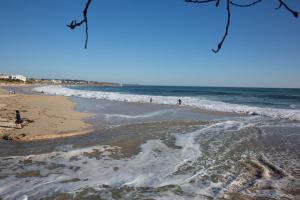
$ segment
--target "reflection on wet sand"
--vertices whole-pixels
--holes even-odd
[[[165,139],[166,144],[170,146],[173,143],[168,142],[166,139],[167,134],[174,133],[183,133],[195,131],[197,129],[201,126],[208,124],[210,122],[204,121],[162,121],[158,122],[154,122],[122,125],[108,130],[108,133],[112,134],[115,133],[123,133],[116,137],[111,139],[108,143],[113,146],[121,146],[123,154],[129,156],[135,154],[139,152],[140,145],[144,143],[148,140],[157,139]]]
[[[267,118],[259,116],[221,115],[214,113],[204,113],[188,108],[179,108],[175,106],[166,106],[130,104],[125,109],[124,102],[102,102],[101,106],[95,108],[96,101],[89,101],[76,108],[82,111],[90,111],[94,109],[98,115],[88,121],[93,123],[96,130],[94,134],[56,140],[24,143],[1,143],[2,150],[7,150],[7,154],[2,153],[0,159],[0,197],[4,199],[120,199],[238,199],[252,200],[265,199],[298,199],[300,195],[300,164],[299,159],[300,145],[300,127],[298,123],[285,120]],[[117,109],[122,106],[122,110]]]
[[[158,122],[124,125],[111,129],[111,134],[122,131],[124,138],[131,135],[126,132],[136,135],[138,141],[122,146],[122,139],[112,139],[111,141],[118,145],[101,145],[82,148],[76,148],[67,146],[50,153],[6,158],[1,158],[1,175],[6,175],[0,181],[7,181],[8,185],[14,184],[16,189],[33,198],[43,196],[47,199],[78,199],[87,198],[124,199],[124,195],[131,199],[159,199],[165,197],[179,199],[189,197],[193,199],[282,199],[297,199],[300,193],[299,188],[300,181],[295,170],[300,168],[296,153],[291,152],[295,157],[294,167],[283,165],[274,160],[278,155],[298,148],[299,136],[277,149],[277,143],[271,140],[273,137],[271,127],[259,127],[256,123],[261,120],[254,118],[249,120],[239,119],[232,121],[222,121],[210,123],[200,121],[188,122]],[[152,134],[141,138],[135,133],[152,131],[154,133],[165,128],[164,136]],[[277,131],[281,129],[294,135],[295,127],[289,128],[274,127]],[[138,146],[140,147],[138,152],[124,157],[127,151]],[[287,161],[292,162],[292,157],[282,157]],[[49,192],[49,188],[56,188],[57,192]],[[38,191],[31,190],[34,185]],[[9,196],[7,192],[1,194]],[[7,187],[5,191],[10,192]]]

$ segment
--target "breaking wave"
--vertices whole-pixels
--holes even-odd
[[[286,109],[267,107],[247,106],[249,105],[227,103],[220,101],[214,101],[202,98],[198,96],[191,97],[183,96],[158,96],[148,95],[128,94],[116,92],[91,91],[87,90],[80,90],[72,89],[61,86],[43,86],[39,87],[33,88],[33,91],[38,92],[42,92],[46,94],[53,95],[72,96],[77,97],[98,99],[102,99],[114,101],[130,102],[143,103],[149,103],[150,98],[152,98],[152,103],[157,104],[161,104],[176,105],[179,98],[183,101],[182,106],[189,106],[207,110],[223,112],[228,112],[241,113],[255,115],[260,115],[274,118],[278,118],[294,120],[300,121],[300,110],[296,109]]]

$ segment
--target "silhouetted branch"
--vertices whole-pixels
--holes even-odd
[[[225,40],[228,34],[228,32],[230,24],[231,15],[230,10],[230,0],[227,0],[227,7],[226,5],[227,13],[227,23],[226,27],[225,32],[221,41],[218,45],[217,49],[216,50],[214,49],[211,50],[215,53],[218,53],[219,51],[222,47],[223,43]]]
[[[264,1],[265,0],[255,0],[251,3],[245,4],[235,3],[234,1],[236,0],[226,0],[227,20],[227,22],[224,34],[216,49],[212,49],[213,53],[218,53],[222,47],[224,42],[228,35],[231,19],[231,13],[230,6],[243,7],[250,7]],[[84,23],[85,25],[85,32],[86,36],[85,45],[85,49],[87,48],[88,38],[88,21],[87,14],[89,6],[92,0],[87,0],[86,5],[83,11],[83,19],[78,23],[74,20],[68,25],[67,26],[72,30],[80,26]],[[297,18],[299,14],[300,13],[290,8],[284,1],[285,0],[278,0],[279,4],[278,8],[275,9],[278,9],[282,7],[283,7],[288,11],[293,14],[293,16]],[[200,4],[205,3],[215,2],[215,6],[218,7],[221,1],[222,0],[185,0],[185,2],[192,3],[196,3]]]
[[[231,19],[230,6],[243,7],[250,7],[255,5],[259,3],[265,1],[263,0],[255,0],[251,3],[245,4],[235,3],[234,0],[226,0],[227,4],[226,3],[227,15],[227,22],[224,35],[223,35],[222,39],[219,43],[216,49],[212,49],[212,50],[214,53],[218,53],[220,49],[221,49],[224,42],[227,37],[229,31],[230,23]],[[294,17],[298,17],[299,12],[297,12],[292,9],[282,0],[278,0],[279,4],[279,7],[275,9],[278,9],[282,7],[283,7],[294,15]],[[217,8],[221,0],[185,0],[185,2],[194,3],[203,3],[216,2],[216,4]]]
[[[72,22],[68,25],[67,25],[70,29],[74,30],[75,28],[81,26],[84,22],[85,24],[85,32],[86,36],[85,45],[85,49],[87,48],[88,38],[88,21],[87,14],[89,6],[92,0],[87,0],[87,2],[84,10],[83,11],[83,20],[81,22],[77,23],[76,20],[70,21]]]
[[[249,7],[254,5],[263,1],[264,0],[257,0],[253,2],[248,4],[241,4],[235,3],[232,1],[229,3],[232,5],[240,7]]]
[[[220,0],[185,0],[185,2],[194,3],[205,3],[218,1]]]
[[[287,9],[285,10],[287,10],[293,14],[295,18],[296,17],[297,19],[299,12],[297,12],[293,10],[288,6],[287,5],[286,3],[281,0],[277,0],[279,1],[279,5],[277,9],[276,7],[277,10],[283,6],[285,6],[283,7]]]

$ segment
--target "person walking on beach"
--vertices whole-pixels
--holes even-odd
[[[23,119],[22,121],[19,110],[16,110],[16,119],[15,123],[17,127],[18,128],[22,128]]]
[[[150,98],[150,102],[151,104],[153,100],[151,99],[153,98]]]

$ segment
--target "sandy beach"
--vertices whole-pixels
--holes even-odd
[[[7,140],[29,141],[36,140],[50,139],[73,136],[90,133],[93,130],[91,125],[82,120],[91,116],[91,114],[74,111],[75,103],[69,100],[67,97],[57,96],[30,95],[20,94],[10,94],[2,88],[0,88],[0,137]],[[21,116],[24,121],[23,128],[20,129],[15,126],[15,110],[20,110]]]
[[[299,151],[300,126],[299,122],[291,119],[298,119],[298,106],[300,90],[263,89],[223,88],[140,86],[126,86],[115,88],[94,86],[90,87],[55,85],[45,86],[33,85],[28,86],[8,86],[1,90],[0,99],[1,137],[6,139],[0,139],[0,199],[123,199],[124,195],[130,199],[243,199],[247,200],[258,199],[299,199],[300,173]],[[18,108],[24,121],[24,129],[15,128],[15,112]],[[284,98],[275,101],[273,92]],[[182,99],[183,105],[175,104],[178,98]],[[8,90],[14,90],[17,94],[8,94]],[[79,135],[75,137],[60,138],[74,135]],[[199,94],[206,97],[211,99],[203,99]],[[149,102],[150,96],[154,102]],[[245,104],[251,100],[251,105]],[[91,134],[81,135],[92,131]],[[271,106],[266,101],[272,102]]]

